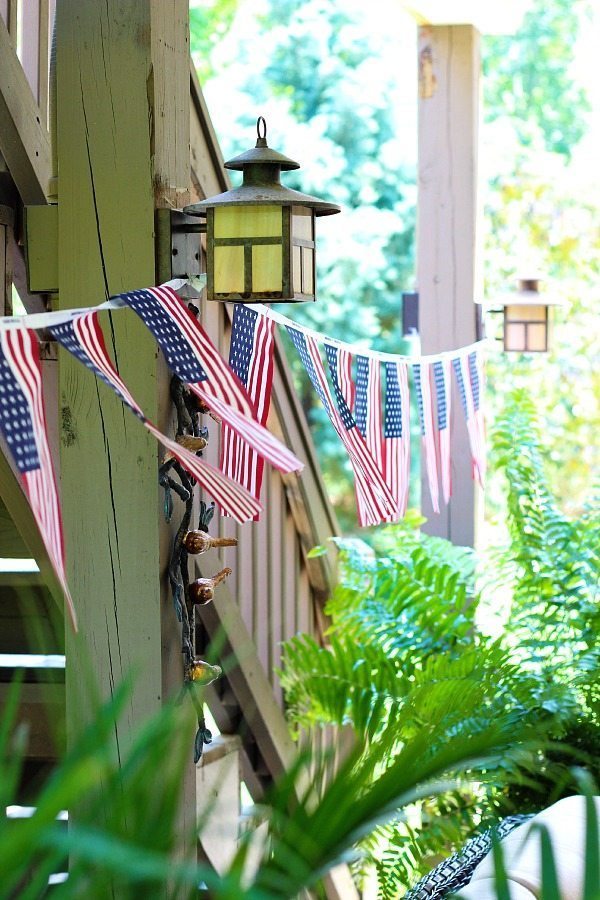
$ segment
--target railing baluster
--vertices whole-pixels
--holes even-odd
[[[40,40],[40,4],[34,0],[29,0],[22,6],[21,27],[21,32],[19,36],[18,45],[20,49],[19,55],[28,81],[35,99],[39,104],[39,62],[38,51]]]

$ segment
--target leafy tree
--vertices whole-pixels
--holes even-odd
[[[514,122],[520,146],[529,146],[535,143],[535,130],[540,129],[547,150],[570,158],[574,147],[584,135],[586,124],[582,113],[590,109],[584,90],[574,82],[570,70],[576,54],[575,40],[582,16],[590,9],[587,0],[555,0],[551,3],[537,0],[525,15],[522,25],[514,35],[486,37],[484,45],[484,92],[486,116],[489,122],[505,116]]]

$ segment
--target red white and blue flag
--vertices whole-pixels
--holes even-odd
[[[385,479],[391,490],[396,503],[396,513],[389,521],[398,521],[404,517],[408,504],[410,467],[410,406],[407,365],[400,361],[396,362],[389,361],[385,362],[385,392],[384,443]]]
[[[56,482],[47,437],[38,339],[30,329],[0,330],[0,427],[9,451],[17,468],[50,561],[63,591],[72,623],[76,630],[76,616],[66,579],[62,521]]]
[[[268,418],[273,378],[274,334],[275,322],[243,304],[235,304],[232,326],[229,359],[229,366],[246,390],[255,410],[256,419],[261,426],[265,426]],[[260,497],[264,467],[264,459],[249,443],[241,438],[228,424],[223,427],[221,465],[225,473],[249,490],[254,497]]]
[[[369,449],[346,400],[351,392],[347,385],[343,393],[341,384],[351,379],[350,369],[347,357],[340,356],[340,348],[325,342],[325,352],[334,390],[335,404],[331,395],[316,340],[310,336],[287,327],[318,394],[348,452],[355,476],[359,524],[373,525],[385,520],[389,515],[394,513],[394,499],[378,464]],[[306,361],[307,356],[312,365],[312,372]]]
[[[348,350],[325,342],[325,350],[331,377],[334,387],[339,390],[343,402],[352,415],[355,409],[356,387],[352,373],[354,357]],[[371,491],[366,483],[361,469],[357,469],[352,458],[351,462],[355,476],[355,493],[359,523],[368,525],[376,523],[372,505]],[[338,405],[338,413],[342,410],[346,414],[339,401]]]
[[[422,441],[423,452],[432,507],[435,512],[439,514],[439,491],[435,439],[433,421],[431,378],[430,364],[426,362],[413,363],[413,372]]]
[[[261,425],[257,419],[257,408],[243,384],[225,362],[200,323],[172,288],[165,285],[122,294],[117,298],[135,311],[153,334],[164,354],[169,368],[183,382],[243,441],[248,442],[253,449],[279,470],[287,473],[301,470],[304,466],[291,451]]]
[[[196,480],[207,493],[218,502],[220,506],[239,522],[245,522],[257,515],[261,508],[260,503],[244,488],[184,447],[162,434],[146,417],[115,369],[107,352],[97,313],[90,312],[63,323],[51,327],[51,332],[59,343],[92,371],[106,384],[111,387],[154,436],[181,464]]]
[[[474,479],[483,487],[486,469],[485,446],[485,438],[481,405],[482,377],[482,367],[478,355],[475,351],[467,356],[462,354],[452,360],[454,370],[458,385],[461,402],[467,425],[472,461]]]
[[[451,399],[451,365],[448,357],[433,362],[433,371],[436,396],[438,445],[442,492],[446,505],[449,501],[452,489],[451,474],[450,429]]]

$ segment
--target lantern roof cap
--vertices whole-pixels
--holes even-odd
[[[226,205],[233,206],[256,205],[301,206],[308,207],[314,210],[316,216],[331,215],[340,212],[340,205],[288,188],[280,183],[279,178],[280,171],[300,168],[299,164],[285,156],[269,148],[266,141],[266,124],[264,118],[260,117],[257,121],[257,141],[255,147],[225,163],[226,168],[244,171],[244,181],[241,185],[222,193],[185,207],[184,212],[189,215],[205,217],[209,208]]]
[[[482,303],[486,307],[529,306],[545,307],[562,305],[562,300],[557,296],[540,291],[538,285],[540,278],[538,274],[531,274],[526,277],[518,277],[518,290],[504,292]]]
[[[276,165],[283,171],[295,170],[300,168],[300,164],[286,156],[268,147],[266,137],[267,131],[265,119],[261,116],[257,121],[257,139],[255,147],[243,153],[224,163],[225,168],[232,170],[244,171],[248,166],[257,165]]]

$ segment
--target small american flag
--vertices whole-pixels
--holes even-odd
[[[371,453],[346,400],[353,392],[347,385],[351,379],[350,365],[346,352],[331,344],[325,342],[325,352],[333,385],[336,406],[334,406],[315,340],[307,336],[306,340],[315,364],[315,369],[322,382],[322,387],[328,402],[323,401],[333,423],[347,449],[355,475],[359,524],[373,525],[385,520],[394,510],[394,500],[377,462]],[[342,390],[343,382],[347,386]]]
[[[410,468],[410,408],[407,365],[402,362],[390,362],[385,362],[385,405],[384,428],[385,454],[385,479],[391,490],[396,502],[396,513],[390,521],[397,521],[404,517],[408,504]]]
[[[481,388],[482,384],[481,365],[477,353],[473,352],[468,357],[463,354],[452,360],[454,370],[458,385],[461,402],[466,421],[472,460],[474,478],[483,486],[484,482],[486,465],[485,448],[485,441],[483,425],[483,413],[481,407]]]
[[[473,398],[474,417],[477,429],[478,451],[479,456],[478,465],[480,482],[483,487],[486,471],[486,444],[485,423],[482,403],[484,387],[484,376],[483,357],[481,352],[474,351],[469,353],[468,360],[471,387]]]
[[[336,394],[338,390],[342,398],[338,400],[338,412],[343,409],[342,400],[351,415],[355,407],[356,387],[352,374],[353,356],[350,352],[342,347],[333,347],[325,342],[326,354],[330,371]],[[357,467],[351,457],[351,462],[355,476],[355,491],[359,524],[376,524],[379,519],[377,511],[372,504],[371,491],[364,477],[361,469]]]
[[[439,513],[439,493],[436,452],[433,421],[431,382],[431,367],[429,363],[414,363],[413,371],[422,440],[423,451],[432,506],[434,512]]]
[[[66,579],[62,522],[59,500],[47,437],[38,339],[30,329],[20,329],[0,331],[0,427],[9,451],[16,465],[49,558],[63,591],[73,626],[76,630],[76,616]]]
[[[383,439],[381,397],[381,381],[380,364],[378,359],[358,355],[356,370],[356,405],[355,412],[357,427],[365,439],[368,448],[382,471],[384,467],[383,454]]]
[[[246,389],[256,411],[256,419],[260,425],[266,426],[269,411],[273,378],[274,321],[267,316],[259,315],[253,308],[240,304],[235,304],[234,309],[229,358],[229,366]],[[221,465],[224,472],[248,489],[254,497],[259,498],[261,489],[264,466],[264,460],[248,442],[241,439],[229,426],[225,425],[223,435]]]
[[[381,392],[381,376],[379,360],[361,355],[356,355],[356,362],[355,407],[354,412],[358,429],[365,439],[367,447],[380,471],[385,475],[385,462],[384,439],[382,423]],[[385,481],[393,495],[393,489],[390,482],[386,476]],[[395,519],[395,514],[389,514],[384,520],[391,520]]]
[[[152,333],[162,349],[169,367],[224,423],[275,467],[284,472],[300,471],[304,466],[294,454],[257,421],[257,408],[243,384],[223,359],[203,328],[175,291],[165,285],[122,294],[117,298],[131,307],[140,317]]]
[[[260,503],[241,486],[176,442],[166,437],[148,420],[115,369],[107,352],[97,313],[91,312],[50,328],[56,339],[82,363],[94,372],[101,380],[115,391],[120,398],[134,413],[154,436],[220,505],[224,509],[239,522],[244,522],[254,517],[261,509]]]
[[[433,362],[433,369],[437,410],[437,429],[442,490],[445,503],[449,502],[451,494],[451,473],[450,432],[451,396],[450,361],[447,357]]]

